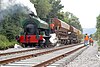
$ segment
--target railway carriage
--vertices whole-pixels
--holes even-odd
[[[74,27],[72,26],[70,26],[70,31],[69,29],[70,32],[69,37],[70,43],[80,43],[82,38],[82,32]]]
[[[60,42],[62,44],[67,44],[68,42],[68,30],[70,29],[70,25],[68,25],[68,24],[64,22],[59,19],[55,18],[53,18],[52,21],[54,23],[54,27],[56,35],[59,41],[57,42]]]
[[[52,22],[54,25],[55,32],[58,39],[58,43],[59,42],[62,44],[66,44],[77,43],[81,41],[82,35],[81,31],[70,25],[57,18],[53,18],[52,21]]]

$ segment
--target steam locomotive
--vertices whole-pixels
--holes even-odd
[[[50,21],[44,21],[37,17],[32,14],[30,14],[30,18],[29,18],[25,20],[24,20],[23,24],[23,28],[24,30],[23,34],[18,37],[17,36],[17,41],[23,45],[25,46],[23,47],[32,46],[48,46],[50,45],[57,46],[57,43],[59,43],[63,45],[74,43],[82,42],[81,41],[82,35],[81,31],[70,25],[64,22],[57,18],[52,18],[50,23]]]

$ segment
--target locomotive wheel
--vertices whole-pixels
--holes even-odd
[[[25,48],[25,44],[21,44],[22,47]]]
[[[69,44],[72,44],[72,40],[69,40]]]
[[[50,45],[50,40],[49,42],[50,36],[46,36],[44,37],[45,41],[44,46],[46,48],[50,46],[49,43]]]
[[[63,40],[63,46],[65,44],[65,40]]]
[[[44,44],[42,40],[40,41],[39,42],[39,46],[40,48],[44,48]]]
[[[65,40],[65,45],[67,45],[67,40]]]
[[[29,47],[34,47],[38,45],[36,44],[31,43],[29,44],[22,44],[22,47],[26,48]]]
[[[22,44],[22,47],[27,48],[25,47],[32,47],[32,45],[33,44]],[[31,45],[31,46],[30,46],[30,45]]]
[[[61,45],[62,44],[62,40],[60,40]]]
[[[26,44],[22,44],[22,48],[23,47],[25,48],[29,46]]]
[[[66,40],[64,40],[64,45],[66,45]]]

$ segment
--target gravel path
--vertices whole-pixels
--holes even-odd
[[[98,47],[96,43],[95,42],[94,46],[91,46],[80,55],[67,65],[67,67],[100,67],[100,57],[99,59],[96,55],[98,52]]]

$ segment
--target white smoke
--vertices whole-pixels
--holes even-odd
[[[17,12],[19,10],[27,13],[34,12],[35,15],[37,15],[34,5],[34,4],[31,3],[30,0],[0,0],[0,20],[1,20],[5,17],[3,16],[8,16],[6,15],[11,14]]]

